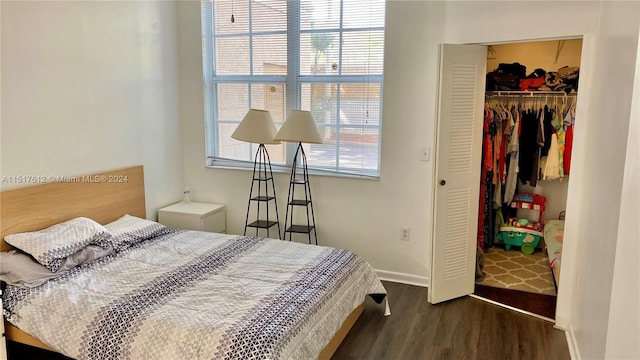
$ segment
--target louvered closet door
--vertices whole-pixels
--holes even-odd
[[[482,133],[482,126],[487,50],[485,46],[456,45],[447,45],[440,46],[439,102],[438,106],[435,173],[434,182],[434,214],[432,231],[432,251],[430,285],[428,293],[430,303],[437,303],[472,293],[474,289],[475,262]]]

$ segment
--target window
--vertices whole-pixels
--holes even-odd
[[[278,129],[289,112],[294,109],[311,110],[325,144],[304,144],[309,167],[313,171],[379,177],[384,35],[385,0],[249,0],[217,1],[203,1],[202,13],[207,155],[211,166],[243,167],[252,164],[257,145],[234,140],[230,136],[250,108],[269,110]],[[272,164],[286,166],[291,163],[296,144],[267,145]]]

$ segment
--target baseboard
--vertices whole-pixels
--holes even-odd
[[[413,285],[423,287],[428,287],[429,282],[427,277],[403,273],[381,270],[375,270],[381,280],[395,282],[409,285]]]
[[[570,356],[572,360],[579,360],[581,359],[579,351],[575,337],[575,333],[571,327],[569,327],[569,329],[565,331],[565,333],[569,350]]]

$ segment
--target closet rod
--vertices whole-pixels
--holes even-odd
[[[573,92],[568,94],[563,91],[487,91],[486,94],[488,96],[528,96],[532,97],[537,96],[565,96],[563,97],[573,96],[577,95],[577,92]]]

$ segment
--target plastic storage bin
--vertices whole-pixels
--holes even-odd
[[[505,244],[505,248],[508,252],[511,248],[511,246],[519,246],[523,254],[529,255],[533,254],[543,235],[541,232],[521,227],[501,226],[497,237]]]

